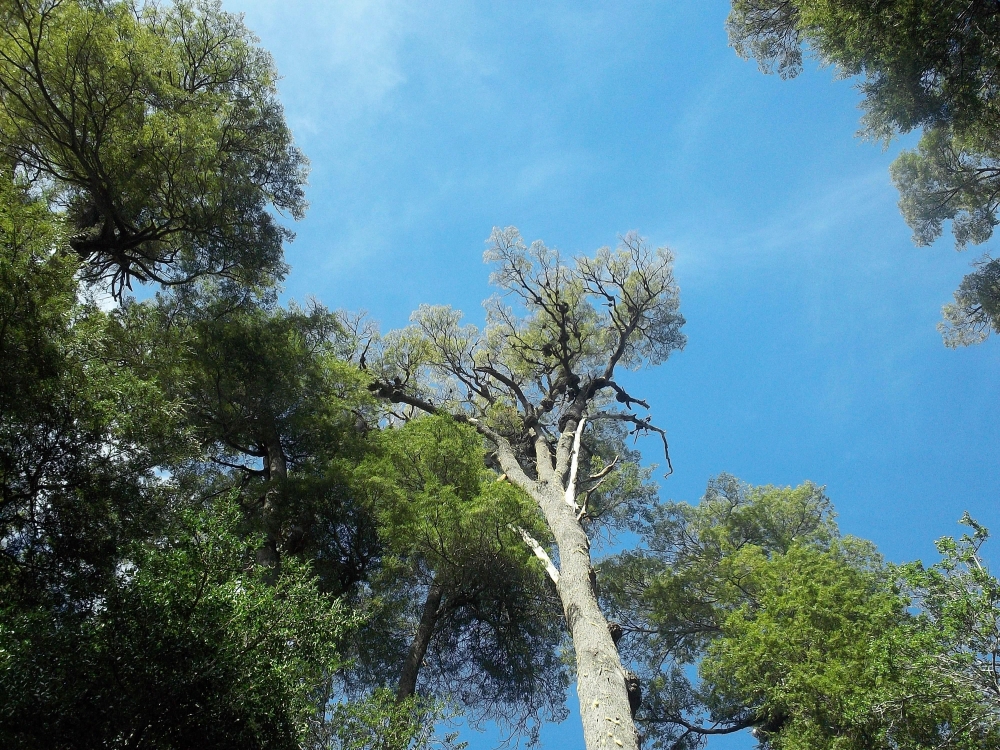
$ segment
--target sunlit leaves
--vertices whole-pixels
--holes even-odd
[[[280,243],[289,236],[268,212],[270,207],[300,217],[304,208],[304,159],[292,144],[276,94],[274,65],[238,17],[222,12],[218,3],[183,1],[172,5],[16,0],[5,5],[0,20],[0,146],[10,162],[53,187],[53,198],[66,207],[73,230],[67,240],[83,260],[86,276],[108,282],[117,294],[134,279],[176,283],[209,273],[251,284],[265,283],[284,273]]]

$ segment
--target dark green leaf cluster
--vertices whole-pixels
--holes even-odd
[[[117,295],[134,280],[178,284],[206,274],[223,276],[245,284],[265,283],[284,274],[280,243],[289,236],[268,211],[273,208],[299,218],[304,209],[305,159],[292,143],[277,96],[274,63],[237,16],[223,12],[218,1],[155,3],[11,0],[0,9],[0,149],[12,165],[52,187],[51,199],[66,207],[71,226],[68,241],[84,262],[81,272],[88,279],[108,279]]]
[[[89,602],[37,602],[33,607],[7,600],[0,613],[0,693],[3,697],[0,732],[5,748],[122,747],[298,748],[315,709],[302,685],[315,685],[340,664],[335,651],[350,620],[338,606],[319,595],[306,566],[287,564],[275,583],[266,582],[245,539],[235,533],[240,518],[235,505],[219,503],[212,511],[184,514],[162,531],[163,538],[120,548],[113,576]]]

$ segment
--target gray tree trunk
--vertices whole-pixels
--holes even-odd
[[[639,740],[629,702],[625,671],[608,626],[608,621],[600,609],[591,581],[592,564],[589,540],[575,507],[575,469],[571,471],[573,430],[577,424],[570,424],[560,440],[553,465],[551,452],[540,435],[536,440],[538,480],[531,479],[522,468],[509,444],[501,438],[498,447],[498,458],[509,479],[529,493],[538,504],[557,545],[559,564],[556,586],[573,642],[576,658],[577,684],[586,750],[639,750]]]
[[[265,536],[264,542],[257,552],[257,563],[276,570],[280,560],[280,543],[281,539],[280,516],[281,485],[287,478],[287,461],[278,435],[276,431],[266,445],[266,465],[268,481],[263,500],[262,519]]]

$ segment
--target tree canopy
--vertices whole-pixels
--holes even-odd
[[[623,629],[622,649],[636,661],[649,694],[638,717],[655,747],[695,748],[714,736],[749,729],[764,748],[982,748],[997,742],[1000,714],[988,677],[995,654],[996,583],[977,556],[986,532],[972,522],[977,537],[938,542],[945,559],[931,567],[886,565],[870,543],[838,534],[831,504],[821,489],[809,483],[796,488],[750,487],[727,475],[714,479],[698,506],[668,502],[646,515],[645,549],[622,553],[602,564],[607,602]]]
[[[450,415],[475,427],[493,449],[490,462],[533,501],[545,522],[545,536],[539,541],[528,528],[518,527],[519,535],[545,566],[560,599],[576,659],[577,684],[587,747],[639,747],[632,719],[639,698],[637,686],[621,662],[606,619],[598,604],[589,540],[601,526],[623,525],[650,498],[646,475],[623,445],[626,435],[653,432],[661,436],[668,465],[669,453],[664,430],[632,410],[650,405],[629,393],[616,378],[619,371],[659,364],[685,344],[671,254],[665,247],[654,251],[636,234],[625,235],[617,249],[601,248],[592,256],[569,261],[539,241],[527,246],[513,227],[494,231],[483,259],[496,267],[491,279],[503,295],[487,301],[487,325],[484,331],[461,325],[461,314],[448,307],[420,307],[413,315],[413,325],[365,345],[366,364],[375,378],[369,390],[404,411],[391,413],[402,420],[414,412]],[[557,567],[546,550],[553,543],[560,563]],[[584,439],[588,424],[598,426]]]
[[[663,474],[673,470],[666,432],[629,381],[629,372],[661,364],[686,345],[672,253],[629,232],[612,248],[573,258],[508,228],[493,230],[485,256],[495,289],[481,330],[449,306],[420,305],[407,327],[382,333],[363,316],[280,300],[285,231],[273,212],[302,215],[304,167],[277,102],[274,65],[241,20],[211,1],[9,0],[0,9],[0,655],[0,745],[13,748],[284,748],[402,750],[465,746],[436,727],[458,713],[473,726],[496,721],[515,740],[537,741],[541,724],[566,717],[565,688],[575,679],[588,750],[652,746],[691,750],[712,736],[750,729],[765,749],[971,750],[1000,744],[999,586],[980,554],[988,531],[968,516],[966,536],[938,540],[939,563],[889,565],[869,542],[839,534],[831,503],[818,485],[751,487],[725,474],[713,480],[700,504],[658,503],[654,472],[628,439],[650,435],[662,450]],[[863,14],[852,4],[738,2],[731,22],[735,43],[788,75],[798,70],[803,40],[846,70],[872,76],[867,125],[879,137],[917,126],[971,155],[993,112],[991,17],[972,3],[960,27],[944,2],[941,21],[901,3],[885,3],[880,22],[848,34]],[[969,208],[938,216],[956,221],[956,237],[979,242],[996,221]],[[979,305],[991,295],[991,261],[966,281]],[[933,33],[943,38],[911,58],[901,36]],[[922,175],[937,153],[919,151],[896,166]],[[623,531],[640,539],[601,563],[594,560]],[[161,286],[142,300],[128,293],[133,281]]]
[[[284,275],[280,244],[290,236],[269,213],[271,207],[300,218],[304,210],[305,159],[292,143],[277,96],[274,63],[237,16],[222,11],[219,2],[144,3],[13,0],[0,11],[0,119],[3,153],[11,165],[51,189],[50,199],[64,206],[71,229],[66,240],[83,261],[82,273],[88,279],[108,279],[116,295],[135,280],[177,284],[206,274],[255,285]]]

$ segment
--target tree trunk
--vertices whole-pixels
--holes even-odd
[[[435,579],[429,587],[419,624],[408,654],[401,671],[398,686],[396,699],[399,703],[414,694],[419,670],[422,664],[439,616],[440,608],[443,596],[443,589]]]
[[[281,537],[280,524],[280,502],[281,486],[287,477],[287,463],[279,437],[276,431],[266,444],[267,475],[268,479],[263,501],[262,520],[265,537],[263,545],[257,551],[257,562],[262,565],[277,570],[280,560],[279,550]]]
[[[625,673],[606,618],[600,609],[591,580],[592,565],[589,540],[576,509],[576,460],[579,454],[581,422],[567,424],[559,441],[555,465],[545,437],[539,434],[535,438],[538,480],[530,478],[521,465],[509,443],[494,433],[498,459],[508,478],[530,494],[538,504],[558,546],[559,568],[556,585],[573,642],[576,657],[577,685],[586,750],[639,750],[639,739],[632,716]]]
[[[545,487],[548,491],[535,496],[558,546],[560,569],[557,589],[571,635],[576,657],[577,685],[586,749],[638,750],[639,742],[630,707],[625,673],[606,618],[600,609],[591,582],[591,561],[589,539],[574,511],[565,501],[565,490],[558,482],[548,482]]]

